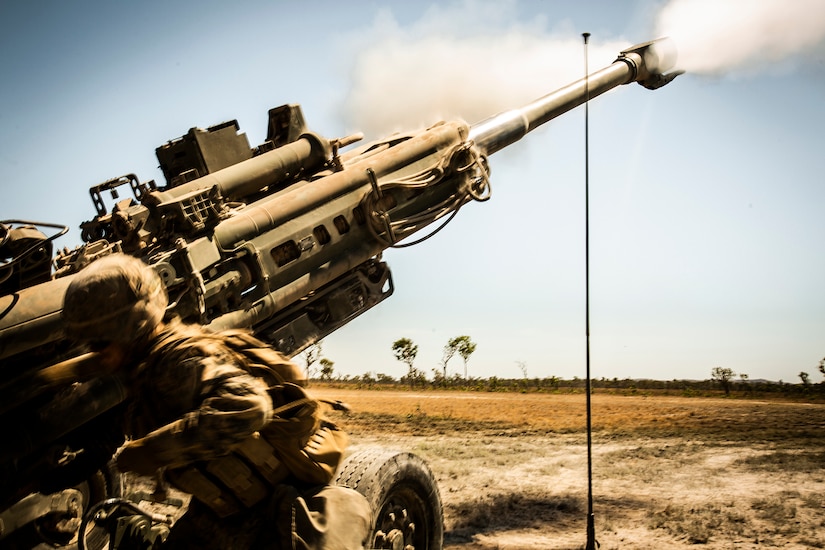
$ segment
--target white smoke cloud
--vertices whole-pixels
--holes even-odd
[[[739,73],[751,74],[768,70],[775,72],[813,57],[823,58],[825,43],[825,3],[821,0],[671,0],[660,11],[656,21],[657,35],[669,35],[674,41],[678,50],[678,67],[689,72],[715,75],[732,71]]]
[[[413,25],[401,27],[391,12],[386,11],[376,18],[370,31],[360,36],[351,77],[352,86],[343,109],[368,137],[376,137],[395,131],[416,130],[442,120],[461,118],[472,124],[499,112],[521,106],[585,75],[583,38],[566,21],[549,30],[545,19],[538,18],[528,24],[514,20],[514,2],[487,2],[467,0],[447,7],[433,6]],[[588,53],[591,71],[609,65],[630,42],[618,38],[607,43],[591,40]]]
[[[473,123],[504,110],[518,107],[584,76],[583,38],[568,20],[549,25],[547,17],[538,17],[527,23],[517,20],[518,1],[461,0],[447,4],[434,4],[414,23],[401,25],[389,7],[378,14],[367,30],[346,38],[347,47],[352,48],[349,91],[340,110],[346,114],[345,126],[374,138],[396,131],[416,130],[442,120],[460,118]],[[633,37],[637,40],[665,36],[673,38],[678,54],[677,68],[696,74],[743,74],[782,69],[813,57],[825,58],[825,0],[672,0],[664,2],[659,10],[650,10],[648,28],[656,28],[652,37]],[[610,64],[621,50],[634,43],[621,37],[591,37],[588,55],[591,72]]]

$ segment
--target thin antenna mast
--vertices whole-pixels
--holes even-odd
[[[592,474],[592,448],[591,393],[590,352],[590,308],[589,277],[590,273],[589,256],[589,87],[588,44],[590,33],[586,32],[582,34],[584,42],[585,86],[585,283],[586,313],[585,317],[586,347],[586,412],[588,495],[587,534],[586,550],[596,550],[598,544],[595,538],[595,527],[593,507]]]

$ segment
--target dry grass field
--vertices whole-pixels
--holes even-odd
[[[629,548],[676,549],[699,545],[704,548],[825,548],[825,404],[784,401],[611,395],[593,394],[593,487],[596,536],[602,550]],[[438,481],[445,512],[445,548],[453,550],[583,548],[586,541],[587,489],[585,395],[426,391],[420,392],[336,389],[315,384],[311,389],[318,397],[343,400],[353,407],[352,413],[334,413],[337,421],[350,433],[353,447],[380,445],[415,452],[428,462]]]

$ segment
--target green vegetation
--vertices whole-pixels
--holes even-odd
[[[418,346],[413,343],[409,338],[402,338],[395,341],[392,345],[392,349],[396,359],[408,365],[408,373],[406,379],[411,388],[415,386],[417,381],[424,381],[424,375],[413,366],[418,352]]]
[[[712,379],[720,384],[726,396],[730,394],[731,379],[736,375],[731,368],[715,367],[712,371]]]
[[[442,351],[442,358],[437,368],[432,369],[432,379],[428,379],[425,371],[413,365],[420,349],[410,338],[401,338],[392,343],[392,350],[397,360],[406,364],[408,368],[407,374],[398,379],[386,374],[370,372],[355,376],[346,375],[332,376],[332,361],[326,360],[328,364],[321,372],[321,380],[342,387],[354,387],[358,389],[393,389],[399,386],[407,386],[411,388],[498,392],[581,393],[586,391],[586,379],[575,377],[569,380],[554,376],[529,378],[525,361],[515,361],[523,375],[521,379],[493,377],[486,378],[469,377],[467,367],[470,356],[477,350],[477,345],[467,334],[448,339]],[[700,380],[675,379],[671,380],[602,378],[590,380],[591,392],[625,395],[678,395],[688,397],[715,397],[721,393],[730,398],[758,398],[767,396],[800,397],[817,401],[825,399],[825,382],[814,383],[807,372],[799,372],[800,383],[796,384],[782,381],[752,380],[747,373],[738,373],[739,381],[733,378],[738,375],[732,369],[719,366],[712,369],[710,379]],[[447,364],[457,354],[463,359],[464,375],[447,376]],[[321,341],[304,352],[308,373],[312,364],[320,355]],[[816,367],[825,377],[825,357]]]
[[[750,380],[746,377],[741,379],[727,381],[727,391],[717,379],[695,380],[663,380],[619,378],[600,378],[591,380],[591,391],[595,394],[638,395],[656,395],[694,397],[712,397],[725,396],[732,399],[754,399],[770,397],[800,398],[813,401],[825,401],[825,383],[787,383],[782,381]],[[415,385],[421,389],[490,392],[550,393],[571,394],[584,393],[586,388],[585,379],[576,377],[565,379],[553,376],[542,378],[502,378],[498,377],[480,378],[464,378],[457,374],[445,379],[440,372],[431,380],[426,379],[420,370],[416,369],[399,379],[383,373],[370,372],[359,376],[341,375],[324,379],[330,385],[341,388],[384,390],[402,389]]]
[[[320,379],[326,381],[330,381],[332,378],[334,370],[334,362],[326,358],[321,358],[319,362],[321,368]]]

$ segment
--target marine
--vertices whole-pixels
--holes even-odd
[[[113,460],[119,471],[155,477],[192,496],[188,509],[173,527],[161,548],[270,548],[339,549],[362,548],[369,533],[370,509],[365,498],[354,490],[329,485],[346,448],[346,435],[324,417],[322,404],[307,394],[299,367],[246,333],[217,334],[166,316],[168,301],[164,285],[155,271],[138,259],[122,254],[112,254],[85,267],[66,289],[63,312],[67,335],[98,352],[103,371],[122,373],[129,396],[117,412],[117,429],[105,431],[118,448]],[[243,352],[244,346],[258,346],[258,357],[268,357],[266,364],[254,363]]]

